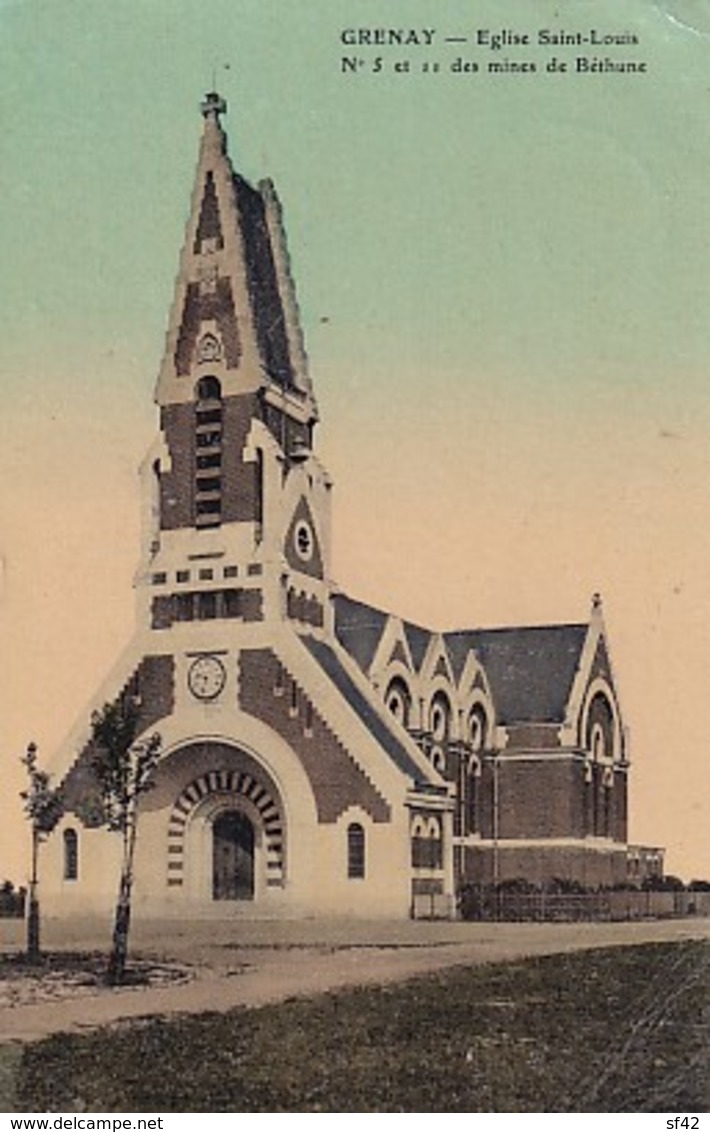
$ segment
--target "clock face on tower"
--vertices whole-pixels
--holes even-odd
[[[200,700],[211,700],[216,698],[223,689],[226,681],[226,671],[222,662],[218,657],[210,655],[203,655],[194,660],[188,671],[188,686],[192,694]]]

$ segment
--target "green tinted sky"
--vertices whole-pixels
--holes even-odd
[[[650,0],[504,3],[377,3],[330,0],[189,3],[182,0],[20,0],[0,5],[0,55],[4,87],[1,157],[3,275],[10,358],[27,357],[28,341],[53,335],[71,351],[80,332],[86,349],[126,349],[155,367],[187,201],[199,121],[195,106],[214,68],[230,105],[229,131],[238,160],[248,175],[273,175],[284,198],[304,313],[324,365],[348,356],[425,383],[449,367],[498,381],[514,396],[568,398],[571,385],[594,396],[603,386],[641,400],[681,374],[689,396],[702,395],[707,346],[704,296],[708,294],[707,39],[687,26],[708,15],[708,3],[676,6],[676,18]],[[648,59],[648,77],[466,76],[446,73],[458,54],[484,62],[496,56],[467,48],[389,50],[384,57],[440,60],[443,74],[342,76],[339,31],[348,26],[436,27],[440,38],[485,27],[634,30],[643,42],[629,54]],[[499,55],[543,62],[551,51],[500,51]]]
[[[614,0],[299,0],[0,0],[0,283],[2,290],[0,461],[4,628],[2,747],[12,751],[33,734],[49,747],[56,743],[130,631],[130,579],[137,552],[134,470],[156,426],[151,403],[201,131],[198,102],[215,75],[231,109],[226,122],[234,162],[247,177],[271,176],[280,192],[323,424],[320,447],[336,482],[336,575],[351,592],[436,625],[578,619],[586,614],[592,591],[602,589],[637,764],[633,803],[634,837],[671,844],[678,869],[710,872],[701,799],[706,788],[705,684],[710,665],[709,583],[710,277],[710,1]],[[538,29],[636,33],[639,47],[584,49],[585,54],[647,60],[647,75],[452,75],[453,60],[525,59],[542,68],[553,52],[573,65],[577,49],[489,51],[440,41],[506,27],[535,36]],[[436,28],[436,47],[353,51],[338,40],[343,28]],[[342,74],[342,55],[385,58],[385,74]],[[409,57],[413,73],[393,75],[390,64]],[[441,64],[439,74],[420,72],[424,60]]]

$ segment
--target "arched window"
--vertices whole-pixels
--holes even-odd
[[[433,739],[437,742],[442,743],[447,741],[449,737],[451,720],[451,707],[447,696],[442,692],[437,692],[432,699],[429,714],[429,728]]]
[[[389,683],[385,696],[385,703],[388,709],[392,714],[405,728],[409,726],[411,709],[411,696],[406,682],[400,677],[394,677]]]
[[[430,758],[433,766],[442,776],[446,771],[446,758],[442,748],[435,746],[430,749]]]
[[[160,459],[155,459],[152,464],[152,475],[150,481],[150,549],[151,555],[156,555],[160,548],[160,523],[161,501],[161,466]]]
[[[263,537],[264,513],[264,458],[262,448],[256,449],[255,474],[255,509],[256,541],[260,543]]]
[[[428,864],[431,869],[441,869],[443,865],[442,842],[442,831],[440,821],[438,817],[431,816],[428,821],[427,826],[428,852]]]
[[[475,756],[469,760],[467,788],[468,786],[467,812],[465,824],[467,832],[472,833],[478,831],[479,825],[479,788],[481,772],[481,764]]]
[[[218,379],[213,376],[205,376],[198,381],[196,391],[198,402],[215,401],[221,401],[221,385]]]
[[[63,849],[64,853],[63,862],[63,871],[64,879],[68,881],[73,881],[78,879],[78,836],[76,831],[72,828],[66,828],[63,834]]]
[[[443,860],[442,832],[440,820],[435,816],[416,815],[413,820],[411,828],[411,863],[414,868],[439,870],[442,866]]]
[[[597,762],[611,760],[615,755],[615,722],[613,709],[606,695],[602,692],[597,692],[592,699],[587,715],[585,742],[586,749],[591,753]]]
[[[488,723],[486,711],[480,704],[475,704],[470,711],[468,718],[468,739],[470,746],[473,751],[479,751],[485,749],[488,745]]]
[[[214,376],[205,376],[197,383],[195,411],[195,524],[200,527],[217,526],[221,523],[222,453],[222,406],[220,381]]]
[[[360,823],[351,823],[347,830],[347,859],[348,878],[355,879],[361,879],[365,877],[365,831]]]

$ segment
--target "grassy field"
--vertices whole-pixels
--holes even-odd
[[[460,969],[385,987],[352,990],[263,1008],[166,1020],[157,1019],[83,1036],[60,1035],[27,1047],[15,1075],[17,1111],[88,1111],[383,1112],[707,1112],[710,978],[710,948],[702,941],[609,949],[543,957],[522,962]]]

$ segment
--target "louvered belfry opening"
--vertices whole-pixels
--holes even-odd
[[[222,429],[223,417],[222,398],[220,382],[214,376],[205,376],[197,383],[197,397],[195,405],[195,523],[197,527],[219,526],[221,522],[222,500]]]

